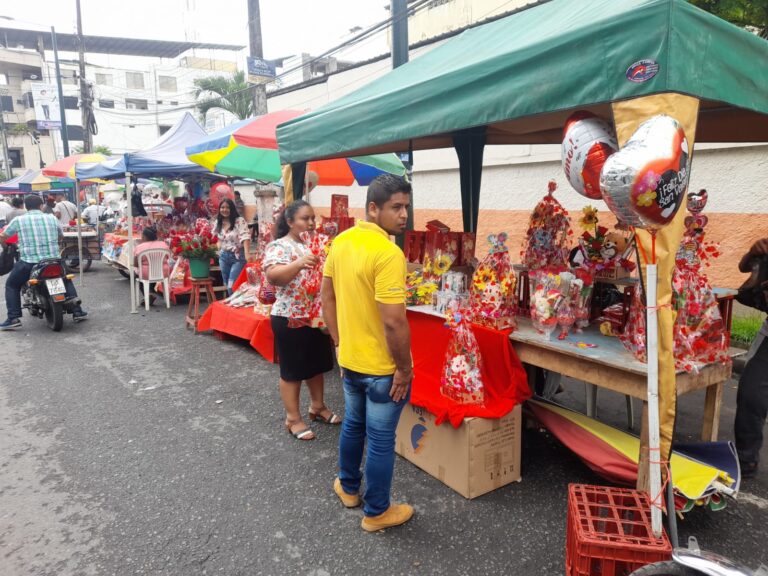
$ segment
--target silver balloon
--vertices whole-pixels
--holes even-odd
[[[656,229],[670,222],[683,202],[688,183],[690,170],[689,161],[690,156],[688,144],[683,128],[678,121],[668,115],[658,115],[642,123],[620,151],[609,157],[602,169],[600,180],[601,194],[613,213],[621,220],[635,227]]]
[[[618,144],[612,127],[608,122],[586,111],[578,111],[570,116],[565,124],[562,146],[562,164],[564,172],[571,185],[576,191],[590,199],[600,199],[599,179],[601,170],[607,158],[618,150]]]

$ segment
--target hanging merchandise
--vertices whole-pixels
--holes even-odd
[[[549,267],[565,267],[568,261],[568,238],[572,233],[568,213],[555,198],[553,194],[557,187],[556,181],[550,181],[548,185],[549,192],[536,206],[531,215],[526,235],[525,246],[521,253],[523,265],[531,270]]]
[[[478,344],[468,319],[461,313],[450,310],[447,315],[446,325],[453,333],[447,349],[440,390],[442,395],[460,404],[470,404],[483,405],[485,400],[485,392],[481,373],[482,369],[482,361]]]
[[[131,195],[131,205],[132,215],[134,218],[139,217],[146,217],[147,213],[144,207],[142,200],[142,194],[137,185],[134,183],[132,188]]]
[[[472,277],[469,301],[470,313],[474,322],[498,329],[516,328],[515,316],[516,312],[516,291],[517,281],[505,243],[507,239],[507,233],[501,233],[497,235],[488,235],[488,241],[490,246],[488,255],[479,263]]]
[[[613,213],[624,223],[641,228],[657,229],[671,222],[684,200],[683,196],[688,185],[690,151],[685,133],[679,122],[668,115],[657,115],[641,124],[622,149],[608,158],[601,172],[600,184],[603,198]]]
[[[608,122],[585,111],[578,111],[570,116],[566,122],[563,133],[562,152],[562,161],[563,169],[568,180],[576,191],[590,199],[601,199],[600,184],[600,173],[608,157],[617,151],[619,147],[613,129]]]

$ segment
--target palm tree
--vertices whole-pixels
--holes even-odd
[[[249,118],[254,115],[254,108],[252,90],[246,79],[245,72],[239,71],[230,77],[220,76],[194,79],[194,83],[196,87],[195,94],[196,99],[204,95],[204,99],[198,102],[197,106],[203,120],[210,109],[221,109],[229,112],[239,119]]]
[[[99,154],[106,156],[111,156],[114,154],[109,147],[105,145],[95,145],[93,148],[92,153]],[[84,152],[84,148],[83,145],[78,145],[73,148],[73,153],[80,154]]]

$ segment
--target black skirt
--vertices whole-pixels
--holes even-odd
[[[302,381],[332,370],[334,362],[334,352],[331,339],[319,329],[310,327],[302,327],[292,328],[288,327],[288,318],[277,316],[271,316],[271,325],[274,334],[280,370],[280,377],[287,381]]]

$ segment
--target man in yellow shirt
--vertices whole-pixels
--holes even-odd
[[[367,192],[366,219],[335,238],[325,264],[321,294],[324,318],[334,342],[338,347],[338,359],[344,375],[345,413],[339,445],[339,476],[334,483],[334,490],[346,507],[357,507],[360,503],[359,492],[362,478],[360,467],[367,436],[363,529],[371,532],[405,523],[413,516],[413,509],[410,505],[390,503],[390,494],[395,456],[395,432],[402,409],[408,400],[412,371],[410,348],[410,333],[405,306],[406,261],[401,249],[390,240],[389,235],[400,234],[405,230],[412,186],[405,179],[391,175],[382,175],[372,181]]]

